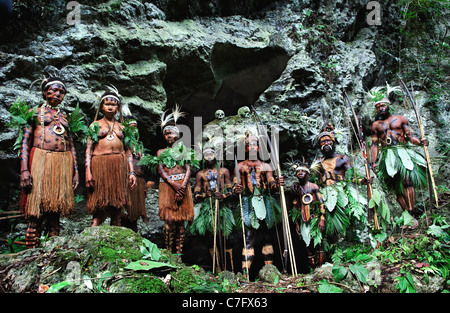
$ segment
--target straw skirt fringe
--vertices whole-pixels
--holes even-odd
[[[74,205],[74,195],[72,186],[73,172],[73,157],[70,151],[64,152],[57,152],[44,150],[33,147],[33,158],[31,164],[31,173],[33,180],[33,184],[31,192],[27,196],[25,210],[26,217],[35,217],[39,218],[44,213],[60,213],[64,216],[68,216],[73,211]]]
[[[128,189],[128,166],[125,154],[110,154],[106,155],[101,155],[93,156],[91,162],[91,170],[94,181],[94,189],[88,189],[87,198],[87,213],[92,214],[114,208],[122,210],[126,207],[129,198]]]
[[[137,176],[136,179],[136,185],[134,189],[129,189],[130,197],[130,205],[127,209],[127,219],[133,222],[137,221],[141,216],[144,222],[148,221],[145,204],[146,203],[145,198],[146,187],[145,178]]]
[[[161,220],[168,222],[193,221],[194,215],[194,207],[193,203],[192,192],[190,188],[186,188],[185,196],[180,204],[175,200],[176,192],[170,185],[165,182],[160,182],[159,187],[159,215]]]

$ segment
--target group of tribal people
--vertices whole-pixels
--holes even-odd
[[[248,132],[244,136],[246,159],[235,163],[233,174],[218,162],[214,145],[203,147],[203,169],[187,161],[179,162],[174,156],[181,149],[173,146],[181,137],[176,120],[183,114],[176,110],[169,114],[164,113],[161,117],[161,128],[167,147],[157,151],[156,156],[146,157],[145,165],[153,165],[160,177],[159,186],[159,218],[165,222],[164,237],[166,248],[181,256],[185,237],[186,225],[195,225],[203,215],[205,224],[214,225],[213,202],[227,200],[239,194],[240,209],[236,210],[242,223],[244,244],[242,251],[242,271],[247,275],[255,256],[255,239],[257,233],[263,233],[264,239],[262,254],[265,264],[271,264],[274,259],[274,250],[270,236],[264,234],[280,221],[280,207],[273,195],[285,182],[281,173],[275,174],[271,166],[259,159],[259,136]],[[25,239],[28,248],[39,246],[41,232],[45,223],[45,233],[49,236],[58,236],[60,231],[60,215],[69,216],[74,208],[74,191],[80,183],[76,152],[66,116],[59,107],[67,92],[65,81],[58,77],[50,77],[42,82],[41,89],[45,103],[29,110],[35,110],[34,122],[24,128],[20,156],[21,175],[20,184],[22,189],[21,208],[28,221]],[[111,225],[119,226],[129,223],[136,232],[138,217],[146,219],[145,206],[146,185],[142,175],[141,155],[124,144],[124,133],[121,98],[117,90],[109,89],[102,95],[94,121],[89,128],[91,132],[87,140],[85,160],[87,196],[87,213],[92,215],[92,226],[100,225],[110,216]],[[351,180],[348,173],[352,166],[348,156],[336,153],[336,135],[332,123],[326,123],[318,136],[318,141],[322,155],[315,167],[319,179],[318,184],[309,181],[313,167],[303,161],[294,161],[293,166],[297,180],[289,189],[293,200],[290,215],[294,220],[296,234],[304,236],[311,267],[320,266],[325,261],[321,242],[305,238],[313,234],[321,236],[333,224],[328,216],[332,214],[344,214],[337,208],[327,208],[321,190],[323,186],[331,186],[346,181],[363,184],[369,183],[372,179]],[[411,149],[407,144],[428,145],[428,140],[414,137],[406,117],[390,114],[390,99],[386,96],[373,101],[378,118],[372,125],[371,165],[394,191],[400,207],[414,215],[415,191],[418,176],[423,176],[426,166],[415,156],[416,152],[410,154],[414,167],[405,168],[396,150],[395,155],[401,169],[392,176],[385,163],[390,148],[400,145],[405,149]],[[205,203],[195,220],[194,203]],[[196,169],[194,192],[189,182]],[[97,120],[100,111],[104,117]],[[120,113],[120,120],[116,119],[116,113]]]

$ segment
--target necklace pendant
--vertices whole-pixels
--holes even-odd
[[[108,134],[106,137],[106,138],[108,141],[112,141],[115,137],[114,134]]]
[[[61,125],[55,125],[53,128],[54,133],[58,135],[60,135],[64,134],[65,130],[65,128]]]

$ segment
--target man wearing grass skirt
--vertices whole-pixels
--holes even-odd
[[[414,215],[415,193],[416,188],[423,187],[427,185],[426,162],[422,155],[412,149],[412,146],[408,144],[428,146],[428,140],[419,138],[414,136],[408,121],[404,116],[398,115],[392,115],[390,112],[390,101],[386,95],[380,100],[374,102],[376,112],[378,118],[372,125],[372,140],[371,153],[372,167],[379,177],[383,179],[389,189],[394,191],[398,202],[402,209],[411,214],[414,218],[414,224],[409,228],[414,229],[419,225]]]
[[[336,242],[340,236],[345,235],[347,230],[351,224],[360,223],[364,222],[365,209],[363,203],[368,200],[363,201],[364,195],[356,191],[357,186],[353,186],[352,182],[358,184],[367,184],[367,178],[357,179],[350,174],[352,167],[349,157],[345,155],[336,152],[336,148],[337,142],[335,134],[338,133],[330,122],[326,122],[318,136],[318,142],[320,146],[322,157],[311,166],[311,170],[318,175],[319,179],[320,192],[323,196],[324,201],[327,212],[325,216],[325,227],[324,238],[327,238],[327,242],[332,243]],[[369,181],[372,182],[372,177]]]
[[[250,268],[255,256],[255,252],[254,248],[257,234],[261,230],[264,238],[262,253],[265,264],[273,264],[274,252],[271,236],[269,230],[280,220],[281,214],[281,209],[269,192],[274,192],[279,189],[279,186],[284,186],[284,176],[274,177],[273,169],[269,164],[264,162],[259,159],[259,138],[247,130],[244,141],[245,143],[246,159],[238,163],[237,168],[240,177],[239,184],[235,176],[233,190],[237,194],[242,194],[243,220],[246,227],[245,238],[246,236],[246,245],[242,251],[242,270],[244,275],[250,275]]]

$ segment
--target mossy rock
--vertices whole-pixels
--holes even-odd
[[[106,269],[114,273],[119,271],[119,268],[122,268],[131,262],[141,259],[143,255],[139,249],[143,244],[143,238],[128,228],[102,225],[103,226],[91,227],[87,228],[73,239],[69,244],[69,248],[75,248],[82,251],[80,254],[82,258],[82,263],[84,267],[96,272],[101,268]]]
[[[213,281],[213,277],[207,273],[203,268],[196,266],[189,267],[183,267],[172,273],[171,287],[175,293],[183,293],[192,292],[194,287],[209,282]]]
[[[133,277],[127,277],[113,283],[109,288],[108,292],[113,293],[169,293],[170,291],[168,287],[160,278],[153,276],[145,274],[141,274]]]
[[[259,272],[259,276],[262,281],[267,282],[271,284],[273,284],[280,278],[281,274],[275,265],[271,264],[267,264],[263,266],[263,267]]]

